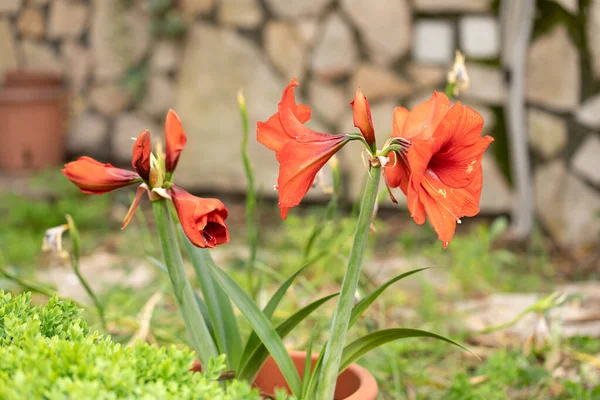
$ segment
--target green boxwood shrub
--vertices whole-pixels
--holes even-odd
[[[190,349],[162,348],[139,342],[135,346],[125,347],[94,331],[80,318],[80,312],[72,302],[54,297],[44,306],[32,306],[29,294],[13,296],[0,290],[0,399],[189,399],[224,400],[261,400],[258,391],[251,388],[247,382],[234,380],[224,383],[217,380],[226,367],[223,356],[213,360],[204,373],[192,373],[188,371],[194,359],[193,353]]]

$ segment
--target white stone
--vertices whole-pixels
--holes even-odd
[[[579,103],[579,95],[581,87],[580,77],[579,52],[570,40],[565,26],[559,24],[553,31],[538,39],[530,46],[528,54],[527,77],[527,85],[526,90],[527,100],[533,103],[542,105],[557,111],[573,111]]]
[[[168,111],[173,105],[175,101],[175,86],[173,81],[165,75],[151,75],[147,83],[147,86],[141,106],[147,113],[160,119],[164,119]]]
[[[360,87],[362,92],[371,102],[379,100],[383,98],[398,97],[405,97],[409,95],[413,92],[413,87],[410,83],[386,69],[370,64],[361,64],[356,69],[352,77],[349,87],[349,95],[352,99],[357,87]]]
[[[14,41],[13,33],[12,33],[9,21],[5,19],[0,19],[0,83],[4,82],[4,75],[6,71],[17,67],[17,56]]]
[[[118,161],[125,162],[130,162],[132,153],[133,145],[136,137],[145,130],[149,130],[152,135],[152,142],[156,144],[156,138],[162,138],[163,134],[163,129],[155,124],[152,119],[141,113],[128,112],[120,114],[117,118],[115,122],[112,138],[112,153]]]
[[[573,14],[576,14],[579,10],[578,0],[554,0],[555,2],[559,4],[569,12]]]
[[[184,14],[191,14],[192,16],[210,13],[215,5],[215,0],[179,0],[179,6]]]
[[[70,153],[80,155],[99,154],[100,150],[107,142],[108,125],[106,119],[94,113],[86,112],[79,116],[72,122],[67,139],[67,145]]]
[[[460,18],[460,49],[468,56],[478,58],[492,58],[498,56],[500,48],[500,34],[499,25],[497,19],[491,16],[468,16]]]
[[[470,80],[470,88],[460,94],[465,98],[493,105],[502,105],[506,96],[506,87],[502,71],[498,68],[477,64],[468,64],[467,69]]]
[[[90,89],[89,98],[90,104],[98,111],[104,115],[109,116],[115,116],[127,108],[131,101],[131,98],[129,94],[122,85],[115,83],[110,83],[108,84],[97,84]]]
[[[65,41],[61,47],[61,52],[64,58],[66,75],[68,79],[71,92],[75,94],[78,94],[82,92],[86,85],[92,69],[91,59],[88,48],[83,46],[76,41]]]
[[[266,121],[276,110],[286,84],[266,61],[262,52],[255,44],[241,35],[228,29],[220,29],[207,24],[197,23],[190,28],[180,67],[174,109],[179,114],[188,137],[188,142],[181,156],[177,173],[177,182],[191,190],[203,188],[212,190],[245,191],[246,181],[239,149],[242,129],[236,97],[238,90],[242,89],[247,101],[251,138],[255,137],[256,121]],[[274,196],[273,185],[277,182],[278,165],[274,154],[255,140],[249,140],[249,150],[252,164],[254,168],[257,187],[263,190],[266,196]],[[211,61],[206,62],[208,53]]]
[[[598,135],[590,134],[586,140],[582,143],[576,152],[572,162],[573,169],[581,176],[595,185],[600,187],[600,139]]]
[[[153,73],[169,73],[175,71],[181,59],[181,50],[177,43],[172,40],[161,40],[154,46],[153,53],[150,60],[150,67]]]
[[[413,56],[416,61],[428,64],[448,64],[453,60],[455,48],[453,24],[447,20],[439,20],[421,19],[416,22],[415,27],[413,50]]]
[[[576,121],[581,124],[589,128],[598,130],[600,127],[600,94],[595,96],[587,99],[582,103],[580,107],[577,111],[575,115]]]
[[[70,0],[54,0],[50,7],[48,31],[48,38],[55,39],[66,37],[76,37],[82,34],[88,20],[88,7],[82,2]]]
[[[505,213],[510,211],[512,202],[512,194],[505,177],[500,170],[493,156],[490,152],[485,152],[482,160],[483,180],[482,192],[480,200],[480,208],[483,213]]]
[[[293,19],[304,16],[319,16],[325,8],[333,1],[331,0],[312,0],[308,1],[284,0],[266,0],[266,3],[270,10],[278,17]]]
[[[415,9],[422,12],[435,13],[452,13],[475,12],[483,12],[489,10],[490,0],[415,0],[414,5]]]
[[[150,42],[149,25],[149,15],[140,7],[135,5],[125,10],[119,0],[94,0],[94,10],[90,34],[90,43],[95,65],[95,77],[100,80],[115,79],[121,78],[126,70],[141,60],[146,54]]]
[[[305,73],[306,53],[307,48],[305,43],[299,36],[294,25],[287,22],[269,22],[265,28],[264,35],[265,44],[264,45],[266,51],[273,64],[282,74],[287,79],[296,78],[302,82]]]
[[[21,5],[22,1],[23,0],[4,0],[0,1],[0,13],[15,14],[19,9]]]
[[[358,59],[358,53],[352,32],[339,14],[331,13],[325,21],[322,34],[318,41],[313,53],[312,64],[312,68],[317,75],[324,78],[337,78],[349,73],[356,64]]]
[[[306,44],[312,44],[317,36],[319,26],[316,18],[304,18],[299,20],[296,24],[296,29],[298,33],[302,39]]]
[[[588,23],[586,28],[587,40],[592,59],[591,59],[594,75],[596,79],[600,79],[600,42],[598,39],[600,36],[600,0],[592,0],[588,9]]]
[[[351,106],[349,104],[350,101],[344,90],[339,87],[324,81],[316,80],[312,80],[309,82],[308,91],[309,105],[313,108],[315,112],[327,122],[331,124],[337,122],[342,112]]]
[[[593,246],[598,244],[598,233],[600,229],[600,220],[597,216],[598,209],[600,209],[600,199],[593,189],[582,182],[575,175],[568,173],[562,161],[558,160],[539,167],[535,173],[535,192],[536,208],[539,216],[544,225],[561,246],[572,247],[580,247]]]
[[[44,35],[45,27],[44,17],[39,9],[31,7],[28,7],[20,12],[16,25],[17,29],[22,35],[34,38],[39,38]]]
[[[567,125],[564,119],[542,111],[531,108],[528,112],[528,128],[527,130],[529,142],[534,150],[541,154],[545,158],[550,158],[554,156],[564,149],[567,143]]]
[[[21,40],[21,48],[24,64],[27,68],[36,69],[42,69],[57,73],[63,73],[63,66],[61,60],[52,46],[40,42],[27,40]]]
[[[341,0],[342,8],[350,17],[356,26],[367,47],[371,59],[379,64],[387,64],[394,61],[407,53],[411,44],[411,9],[405,0]]]
[[[247,28],[253,28],[261,24],[264,18],[263,10],[257,0],[222,0],[218,9],[218,19],[222,24],[231,25]]]

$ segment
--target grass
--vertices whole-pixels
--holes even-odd
[[[368,265],[361,279],[359,296],[369,292],[379,284],[377,274],[387,259],[400,263],[407,269],[429,266],[437,267],[392,286],[370,309],[349,334],[349,340],[376,329],[398,327],[427,329],[466,344],[482,357],[482,362],[444,343],[426,339],[397,341],[377,350],[361,360],[380,382],[380,399],[600,399],[598,368],[572,354],[594,355],[600,353],[600,341],[589,337],[555,340],[550,348],[536,355],[525,355],[520,347],[480,348],[472,340],[452,306],[455,301],[482,297],[499,292],[551,292],[557,283],[550,254],[538,232],[527,249],[513,250],[499,244],[498,239],[506,228],[506,220],[477,221],[464,225],[448,249],[444,250],[430,227],[416,225],[401,213],[382,210],[375,224],[377,234],[372,236],[366,257]],[[113,196],[84,196],[56,173],[34,178],[27,186],[34,194],[0,194],[0,215],[5,223],[0,226],[0,252],[7,264],[25,274],[44,266],[40,251],[42,235],[47,228],[64,223],[64,213],[71,213],[82,235],[84,255],[100,248],[122,256],[122,269],[128,269],[149,255],[160,256],[156,237],[143,213],[137,213],[136,218],[125,231],[118,231],[119,221],[110,216],[119,205],[127,207],[131,194],[124,190]],[[315,206],[294,211],[284,223],[277,218],[275,205],[265,204],[262,208],[261,239],[255,264],[260,276],[257,299],[264,303],[283,279],[306,262],[310,265],[285,297],[282,308],[275,316],[276,323],[310,300],[338,290],[349,252],[355,221],[349,213],[338,210],[331,219],[324,218],[325,207]],[[167,280],[160,272],[149,286],[133,289],[116,284],[100,297],[106,305],[110,333],[117,342],[127,343],[139,328],[138,313],[157,290],[165,294],[164,301],[154,310],[148,339],[162,345],[187,343],[187,336]],[[249,287],[246,268],[245,241],[243,219],[232,216],[230,226],[232,233],[231,243],[218,249],[226,267],[242,285]],[[305,348],[315,325],[315,349],[323,343],[335,304],[331,301],[285,341],[290,347]],[[323,229],[308,256],[304,248],[316,224],[323,224]],[[561,355],[568,374],[560,375],[550,362],[557,354]],[[98,327],[93,312],[86,312],[87,321]],[[0,288],[8,286],[6,281],[0,281]]]

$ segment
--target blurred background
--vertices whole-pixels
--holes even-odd
[[[261,200],[264,247],[257,256],[265,272],[265,291],[283,269],[294,270],[305,257],[298,244],[310,235],[309,224],[322,222],[322,207],[329,198],[316,186],[304,207],[282,225],[275,207],[277,163],[273,154],[253,140],[255,121],[264,121],[275,112],[284,87],[293,76],[301,82],[296,95],[314,111],[309,127],[325,133],[354,133],[350,102],[358,85],[369,99],[380,147],[391,132],[392,109],[397,106],[413,107],[444,87],[457,49],[464,53],[471,86],[458,97],[485,117],[484,132],[495,139],[483,162],[484,176],[481,216],[459,227],[459,238],[443,253],[431,229],[417,227],[411,222],[399,192],[400,207],[384,199],[364,284],[371,286],[410,266],[443,265],[411,287],[400,288],[367,324],[407,323],[459,334],[472,345],[491,349],[493,363],[473,366],[465,375],[453,376],[462,361],[451,349],[398,347],[389,354],[403,354],[404,362],[381,352],[367,361],[383,386],[383,398],[479,398],[466,390],[503,391],[516,381],[525,382],[526,398],[546,398],[587,391],[599,382],[598,361],[586,362],[572,354],[600,352],[600,285],[595,284],[600,265],[600,0],[0,0],[0,265],[5,273],[0,288],[16,290],[27,282],[54,286],[63,294],[86,300],[69,270],[40,253],[41,239],[46,228],[64,223],[64,213],[71,213],[82,230],[87,254],[81,270],[93,277],[106,302],[134,318],[145,300],[164,283],[157,283],[144,257],[158,252],[143,213],[124,233],[117,230],[131,199],[127,189],[107,197],[81,196],[58,172],[60,164],[85,154],[126,168],[131,161],[132,137],[149,128],[155,141],[162,140],[164,118],[169,107],[180,115],[189,140],[177,169],[177,183],[198,194],[220,196],[230,208],[233,244],[218,254],[244,277],[244,196],[247,186],[240,151],[242,128],[235,94],[242,88],[250,112],[250,155]],[[365,173],[357,143],[352,143],[341,151],[342,192],[336,222],[328,227],[320,249],[332,252],[314,262],[316,267],[291,302],[301,302],[313,291],[331,289],[342,275],[352,230],[351,207],[361,190]],[[510,320],[555,289],[578,296],[579,302],[551,317],[546,311],[536,313],[562,327],[558,348],[566,363],[550,365],[508,350],[507,337],[529,338],[537,317],[521,328],[474,340],[472,334],[491,324]],[[180,340],[165,310],[158,324],[156,339],[160,344]],[[525,376],[503,376],[502,365],[523,365]],[[457,328],[454,311],[481,316]],[[133,334],[113,326],[116,338]],[[413,366],[406,358],[425,356]],[[576,326],[564,325],[564,312]],[[519,386],[507,398],[518,398]],[[427,370],[435,364],[445,372]]]

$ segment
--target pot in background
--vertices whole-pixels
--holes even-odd
[[[37,170],[54,166],[63,162],[66,151],[66,125],[67,97],[61,76],[54,73],[41,71],[11,71],[6,73],[4,86],[0,91],[0,170],[15,172],[23,170]]]

